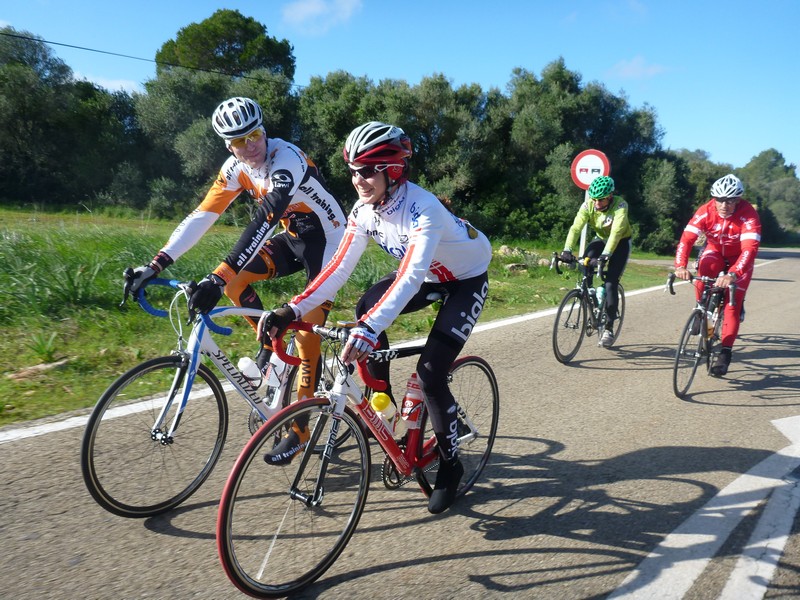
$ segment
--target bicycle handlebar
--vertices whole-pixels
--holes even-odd
[[[134,298],[141,308],[153,316],[162,317],[167,317],[168,311],[156,308],[148,301],[144,292],[145,288],[150,285],[158,285],[168,287],[175,289],[185,290],[192,286],[192,282],[188,283],[173,279],[155,278],[147,282],[134,293]],[[211,316],[218,309],[214,309],[208,314],[201,314],[199,315],[207,327],[212,331],[221,335],[231,335],[233,331],[231,327],[221,326],[214,322]],[[125,296],[130,293],[128,283],[126,282]]]
[[[689,282],[693,282],[696,279],[701,281],[705,284],[710,284],[716,281],[717,277],[697,276],[689,272]],[[730,283],[727,287],[729,291],[729,299],[728,304],[732,307],[736,307],[735,294],[737,288],[736,283]],[[668,274],[666,286],[671,295],[675,295],[674,287],[674,283],[676,276],[674,272]],[[708,286],[713,290],[716,286]],[[716,289],[720,290],[725,288],[716,288]]]
[[[572,264],[581,264],[585,267],[595,267],[591,264],[594,260],[597,270],[597,274],[603,282],[605,279],[606,272],[604,268],[606,261],[597,259],[592,259],[589,257],[583,257],[583,261],[576,258],[569,260],[562,259],[558,252],[553,252],[551,260],[550,269],[556,268],[555,269],[558,275],[562,274],[562,272],[559,268],[559,263]]]
[[[345,343],[349,335],[349,328],[343,327],[336,327],[334,328],[317,325],[302,321],[294,321],[285,329],[290,330],[312,332],[318,335],[329,339],[338,340]],[[366,359],[356,363],[359,376],[365,384],[373,390],[378,391],[384,391],[388,387],[386,381],[380,380],[375,378],[370,375],[366,366]],[[301,358],[287,355],[284,348],[281,335],[273,340],[273,350],[277,355],[281,359],[288,364],[297,365],[301,364]]]

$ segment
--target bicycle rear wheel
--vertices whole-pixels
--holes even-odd
[[[368,443],[353,411],[347,406],[340,422],[331,418],[331,406],[326,398],[314,398],[295,403],[274,416],[252,437],[239,456],[225,485],[219,507],[216,535],[219,555],[227,576],[238,589],[256,597],[269,598],[286,596],[312,583],[330,567],[343,550],[357,526],[367,498],[371,462]],[[273,447],[276,432],[281,432],[296,418],[308,418],[311,438],[305,449],[286,465],[266,464],[263,455]],[[334,424],[341,431],[345,425],[350,431],[347,441],[332,452],[329,462],[325,462],[322,451]],[[317,486],[319,476],[324,476],[321,488]],[[324,492],[315,499],[315,492]]]
[[[678,398],[684,398],[690,387],[700,363],[705,356],[704,345],[707,328],[705,310],[694,310],[690,316],[683,330],[675,357],[673,371],[673,391]]]
[[[490,366],[484,359],[474,356],[466,356],[456,360],[452,366],[448,377],[450,389],[458,405],[458,415],[459,457],[464,468],[464,473],[457,492],[457,497],[464,495],[476,482],[488,462],[496,436],[499,416],[499,390],[496,378]],[[420,416],[420,428],[427,436],[421,436],[418,456],[422,456],[423,446],[432,430],[428,422],[428,413],[426,409]],[[436,469],[430,469],[420,475],[430,487],[435,478]]]
[[[172,422],[181,397],[188,367],[182,357],[173,355],[154,359],[138,365],[121,376],[104,392],[90,416],[81,444],[81,468],[84,481],[95,502],[110,512],[123,517],[139,518],[148,517],[168,511],[183,502],[197,490],[214,468],[224,445],[228,424],[228,411],[224,392],[217,377],[204,365],[200,365],[192,387],[191,395],[172,440],[159,440],[154,429],[157,417],[167,402],[170,406],[166,418],[159,427],[160,433],[166,433]]]
[[[568,292],[563,299],[557,311],[553,331],[553,348],[555,356],[559,362],[565,364],[572,360],[579,350],[585,334],[587,315],[586,304],[583,300],[581,290],[573,289]]]

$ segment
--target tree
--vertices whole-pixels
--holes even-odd
[[[280,41],[267,35],[267,28],[253,18],[245,17],[237,10],[219,9],[212,16],[199,23],[193,23],[179,30],[174,40],[167,41],[156,54],[157,74],[176,66],[219,72],[238,77],[259,69],[264,69],[272,75],[279,75],[292,82],[295,71],[295,61],[292,47],[286,39]]]
[[[54,55],[50,47],[43,43],[40,37],[26,31],[18,31],[11,26],[0,28],[0,65],[14,65],[23,66],[32,70],[40,82],[46,86],[52,86],[66,84],[72,82],[72,69]]]
[[[52,205],[82,203],[93,199],[98,192],[113,182],[115,170],[122,161],[131,160],[135,144],[129,136],[131,129],[129,96],[121,92],[113,94],[87,81],[73,81],[71,69],[53,55],[47,46],[29,33],[4,28],[0,41],[0,175],[4,182],[3,192],[11,202],[34,202]]]
[[[343,71],[336,71],[328,74],[325,78],[313,76],[308,86],[299,93],[297,129],[295,139],[300,147],[317,163],[325,177],[332,193],[341,200],[353,193],[349,175],[342,160],[342,149],[346,138],[350,131],[361,122],[379,118],[377,114],[365,112],[361,106],[365,98],[372,95],[374,87],[371,81],[365,78],[357,78]]]

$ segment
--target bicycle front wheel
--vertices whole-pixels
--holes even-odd
[[[574,358],[580,347],[585,334],[587,315],[586,304],[583,300],[581,290],[573,289],[568,292],[563,299],[557,311],[553,331],[553,348],[555,356],[559,362],[566,364]]]
[[[149,517],[168,511],[184,501],[196,491],[212,471],[222,451],[228,427],[228,411],[224,392],[218,379],[205,365],[200,365],[192,387],[191,394],[172,440],[164,437],[172,423],[182,395],[188,366],[181,356],[168,356],[150,360],[135,367],[118,378],[102,395],[89,418],[81,445],[81,468],[84,481],[91,495],[100,506],[119,516],[135,518]],[[158,424],[158,416],[168,404],[167,416]]]
[[[615,343],[619,338],[623,323],[625,314],[625,296],[622,284],[618,284],[618,301],[617,318],[615,321],[613,329],[614,339]]]
[[[351,408],[347,407],[340,421],[332,418],[330,402],[324,398],[314,398],[295,403],[274,416],[252,437],[239,456],[225,485],[219,507],[216,533],[218,552],[226,574],[239,590],[256,597],[269,598],[286,596],[312,583],[330,567],[343,550],[355,530],[365,505],[368,490],[371,461],[367,440]],[[296,419],[308,419],[311,437],[304,450],[286,464],[277,465],[265,463],[264,454],[273,448],[276,432],[283,432]],[[331,452],[328,460],[323,451],[334,426],[340,431],[345,427],[350,430],[347,441]]]
[[[683,330],[675,357],[673,371],[673,391],[678,398],[684,398],[690,387],[700,363],[704,356],[705,335],[707,330],[705,310],[694,310],[690,316]]]
[[[499,416],[499,390],[496,378],[490,366],[484,359],[474,356],[466,356],[456,360],[451,368],[448,378],[448,385],[457,403],[458,411],[458,419],[457,423],[459,442],[458,454],[464,468],[464,474],[457,490],[457,497],[464,495],[478,480],[489,459],[496,436]],[[428,423],[428,413],[425,409],[420,418],[421,431],[433,433]],[[429,470],[419,476],[427,480],[435,480],[435,471]],[[421,437],[417,456],[422,456],[425,437]]]

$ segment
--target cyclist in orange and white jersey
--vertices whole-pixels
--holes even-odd
[[[740,179],[731,173],[714,182],[711,188],[712,199],[698,209],[685,228],[677,248],[675,263],[675,276],[684,280],[690,279],[687,267],[692,246],[701,233],[706,234],[706,244],[698,260],[698,272],[699,276],[716,277],[715,286],[726,287],[736,282],[736,301],[733,307],[726,303],[721,335],[721,352],[716,355],[710,370],[711,375],[720,377],[726,374],[731,360],[732,348],[738,333],[742,307],[752,275],[761,237],[761,224],[757,211],[750,203],[742,199],[744,187]],[[699,302],[702,290],[702,283],[698,281],[696,285],[696,297]]]
[[[250,98],[235,97],[222,102],[213,113],[212,126],[231,152],[201,204],[179,224],[165,245],[148,264],[134,269],[132,288],[134,292],[146,281],[154,277],[194,246],[241,193],[245,190],[259,204],[254,217],[228,255],[215,270],[199,283],[189,302],[190,309],[206,313],[215,306],[224,292],[235,305],[263,310],[262,303],[252,284],[257,281],[290,275],[304,269],[310,282],[332,256],[344,232],[346,217],[339,202],[328,190],[315,164],[297,146],[278,138],[267,138],[260,106]],[[299,355],[303,361],[298,386],[298,398],[313,395],[319,370],[319,340],[317,336],[300,332],[297,337]],[[330,298],[313,310],[306,320],[323,325],[331,306]],[[263,371],[271,351],[266,345],[258,353],[256,361]],[[279,224],[285,229],[280,234],[272,235]],[[246,318],[257,332],[256,321]]]

